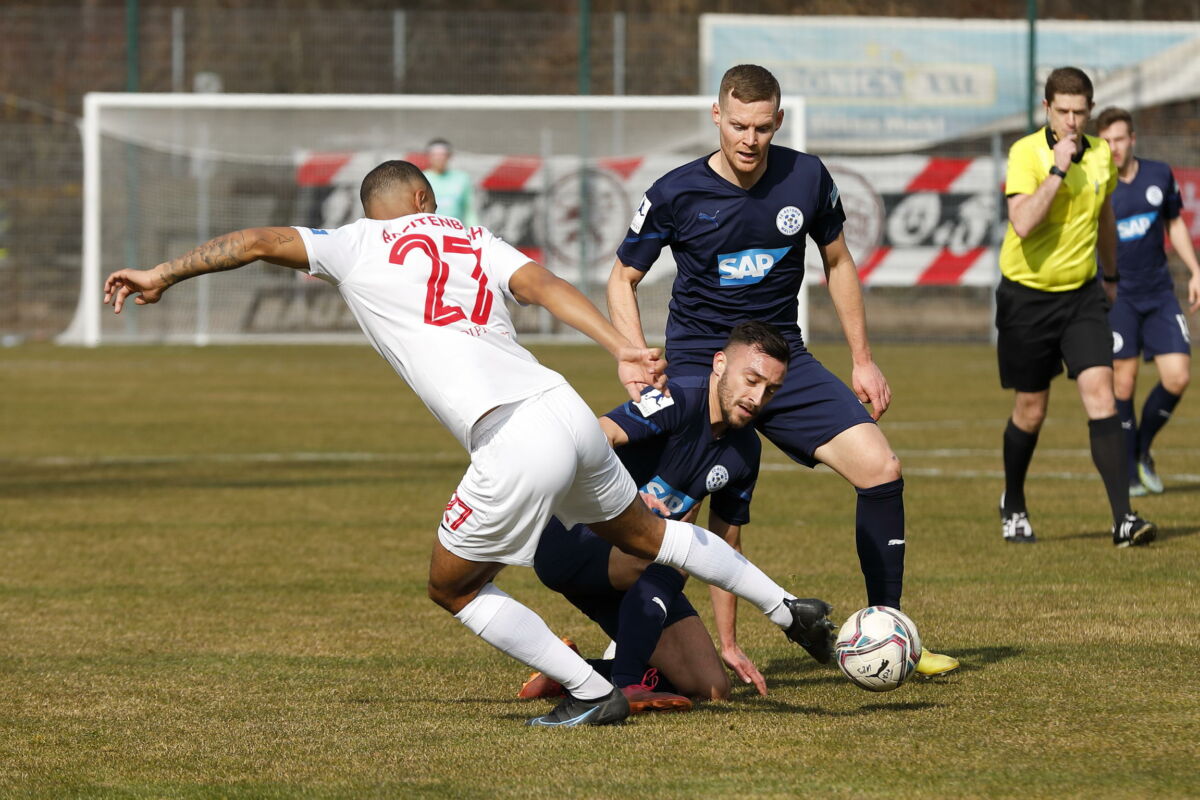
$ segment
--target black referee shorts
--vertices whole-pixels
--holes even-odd
[[[1062,372],[1065,361],[1068,378],[1075,379],[1083,370],[1097,366],[1112,366],[1112,336],[1107,317],[1107,297],[1098,281],[1089,281],[1078,289],[1062,292],[1049,292],[1032,289],[1003,277],[996,293],[996,324],[998,331],[997,351],[1001,386],[1023,392],[1039,392],[1048,389],[1052,379]]]

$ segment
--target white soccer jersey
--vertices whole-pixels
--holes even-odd
[[[417,214],[390,220],[364,219],[331,231],[298,227],[308,253],[311,274],[335,284],[372,345],[420,397],[433,414],[469,450],[472,425],[491,408],[535,395],[566,381],[561,375],[543,366],[515,340],[514,327],[503,299],[513,297],[508,284],[512,274],[531,260],[481,226],[468,229],[457,219],[430,214]]]

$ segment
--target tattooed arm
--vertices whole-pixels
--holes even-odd
[[[104,284],[104,303],[113,305],[115,313],[120,313],[129,295],[136,294],[134,302],[141,305],[157,302],[165,290],[176,283],[198,275],[234,269],[259,260],[297,269],[308,269],[308,253],[296,229],[284,227],[264,227],[241,230],[212,239],[180,257],[158,265],[150,270],[123,269],[112,273]]]

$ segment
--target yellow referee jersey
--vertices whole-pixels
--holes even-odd
[[[1034,289],[1055,292],[1077,289],[1095,276],[1099,217],[1104,201],[1116,189],[1118,178],[1107,143],[1100,138],[1085,135],[1083,152],[1076,155],[1052,202],[1046,218],[1023,239],[1017,236],[1012,225],[1008,224],[999,259],[1002,274],[1011,280]],[[1009,195],[1034,193],[1054,164],[1053,137],[1047,127],[1016,141],[1009,151],[1005,192]]]

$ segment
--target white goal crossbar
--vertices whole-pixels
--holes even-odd
[[[611,112],[614,132],[622,123],[623,112],[704,112],[713,102],[708,96],[571,96],[331,95],[90,93],[85,96],[82,128],[83,150],[83,245],[80,296],[74,318],[58,343],[94,347],[102,343],[101,297],[102,271],[113,266],[114,258],[102,259],[102,210],[106,189],[102,174],[103,137],[184,157],[201,152],[208,138],[196,141],[194,125],[174,124],[183,132],[179,141],[168,141],[162,136],[144,132],[154,126],[140,126],[138,122],[155,113],[212,114],[214,127],[229,127],[242,115],[267,111],[335,112],[326,127],[336,126],[339,114],[366,112],[469,114],[529,113],[529,128],[536,129],[539,119],[569,112]],[[804,147],[805,107],[802,97],[784,101],[786,123],[779,142],[800,150]],[[282,163],[293,157],[298,146],[293,142],[272,153],[269,141],[254,143],[253,152],[237,157]],[[200,344],[227,340],[212,336],[205,326],[205,314],[197,314],[195,329],[190,335],[170,339]],[[644,155],[655,146],[651,130],[636,141],[621,141],[628,155]],[[523,130],[495,136],[507,147],[537,153],[536,146],[518,142]],[[689,145],[700,152],[713,149],[717,139],[711,128]],[[581,159],[608,145],[585,139],[581,143],[570,142]],[[245,219],[242,226],[304,224],[295,219]],[[800,325],[807,325],[807,280],[800,296]],[[286,341],[304,341],[302,333],[281,337]],[[675,142],[659,142],[662,156]],[[110,123],[110,116],[122,116],[121,126]],[[269,341],[264,338],[227,339],[231,341]],[[212,152],[223,158],[228,154],[214,145]],[[159,261],[177,253],[156,253]],[[650,186],[648,182],[637,190],[638,195]],[[464,153],[472,148],[455,143]],[[327,140],[336,135],[324,130]]]

